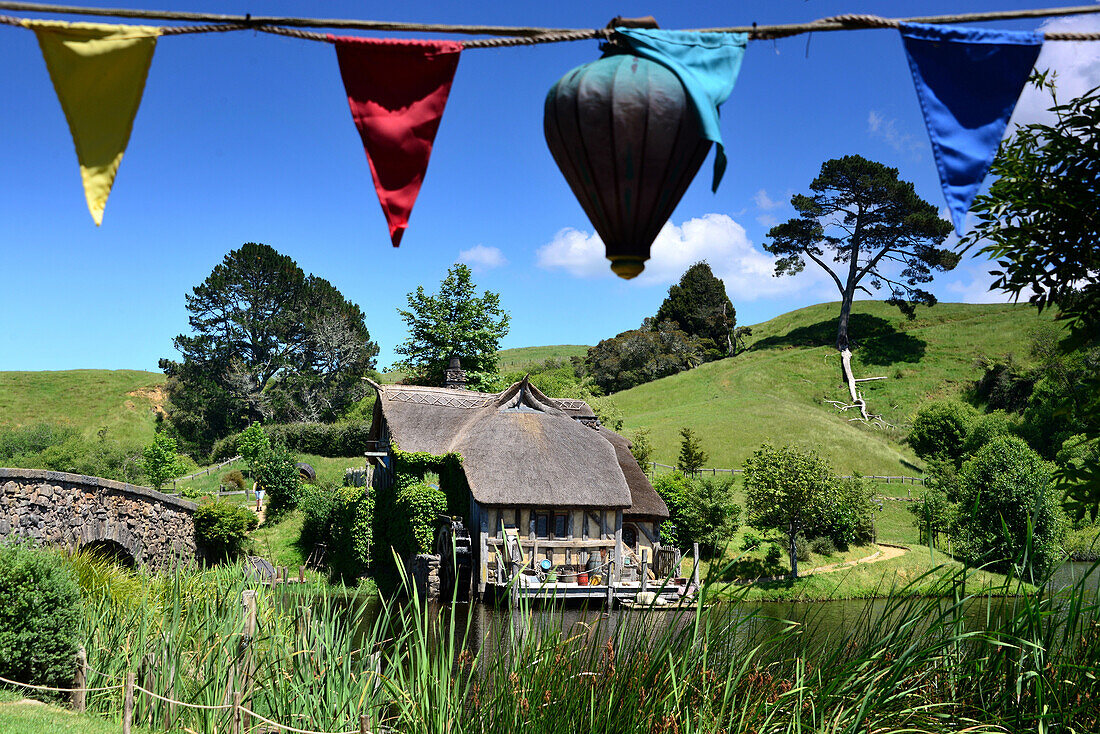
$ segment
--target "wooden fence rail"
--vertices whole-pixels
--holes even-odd
[[[179,482],[183,482],[201,476],[208,476],[212,471],[216,471],[226,466],[228,466],[242,459],[240,454],[226,461],[216,465],[183,477],[176,478],[172,480],[173,490]]]
[[[920,485],[924,485],[928,479],[924,477],[881,475],[862,475],[862,478],[875,482],[888,484],[893,483]],[[695,473],[704,475],[710,473],[713,477],[719,473],[737,474],[744,473],[743,469],[733,468],[729,469],[719,468],[701,468]],[[657,472],[658,467],[669,470],[676,470],[677,467],[653,461],[649,463],[653,473]],[[848,479],[853,478],[852,475],[845,475],[840,478]]]

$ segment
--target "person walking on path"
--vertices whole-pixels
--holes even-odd
[[[265,491],[257,480],[254,484],[254,491],[256,499],[256,511],[259,515],[262,511],[262,501],[265,495]]]

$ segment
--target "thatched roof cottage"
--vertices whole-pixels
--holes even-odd
[[[599,565],[606,583],[610,567],[618,578],[625,564],[630,569],[644,551],[659,542],[658,528],[669,512],[631,453],[629,440],[602,426],[586,401],[549,398],[524,379],[499,393],[482,393],[462,389],[460,380],[451,380],[448,388],[378,385],[371,439],[378,440],[382,450],[436,454],[459,453],[470,494],[468,525],[474,554],[473,586],[480,593],[504,579],[511,549],[505,547],[507,534],[517,541],[529,565],[548,557],[567,582],[571,572]],[[386,468],[393,464],[380,456],[375,473],[376,487],[383,490],[393,481]]]

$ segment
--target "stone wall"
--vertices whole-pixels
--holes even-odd
[[[417,594],[423,599],[436,602],[440,597],[440,556],[433,554],[416,554],[406,565],[406,569],[415,586]]]
[[[61,472],[0,468],[0,538],[11,536],[29,538],[43,544],[79,547],[98,541],[116,542],[134,557],[135,563],[156,566],[168,564],[174,559],[189,560],[197,554],[193,516],[197,504],[145,488],[105,479]]]

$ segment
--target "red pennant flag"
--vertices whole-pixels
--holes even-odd
[[[352,115],[364,145],[378,196],[388,222],[393,246],[399,245],[424,178],[434,141],[447,100],[462,48],[461,43],[444,41],[388,40],[330,36],[330,40],[335,43],[338,60]]]

